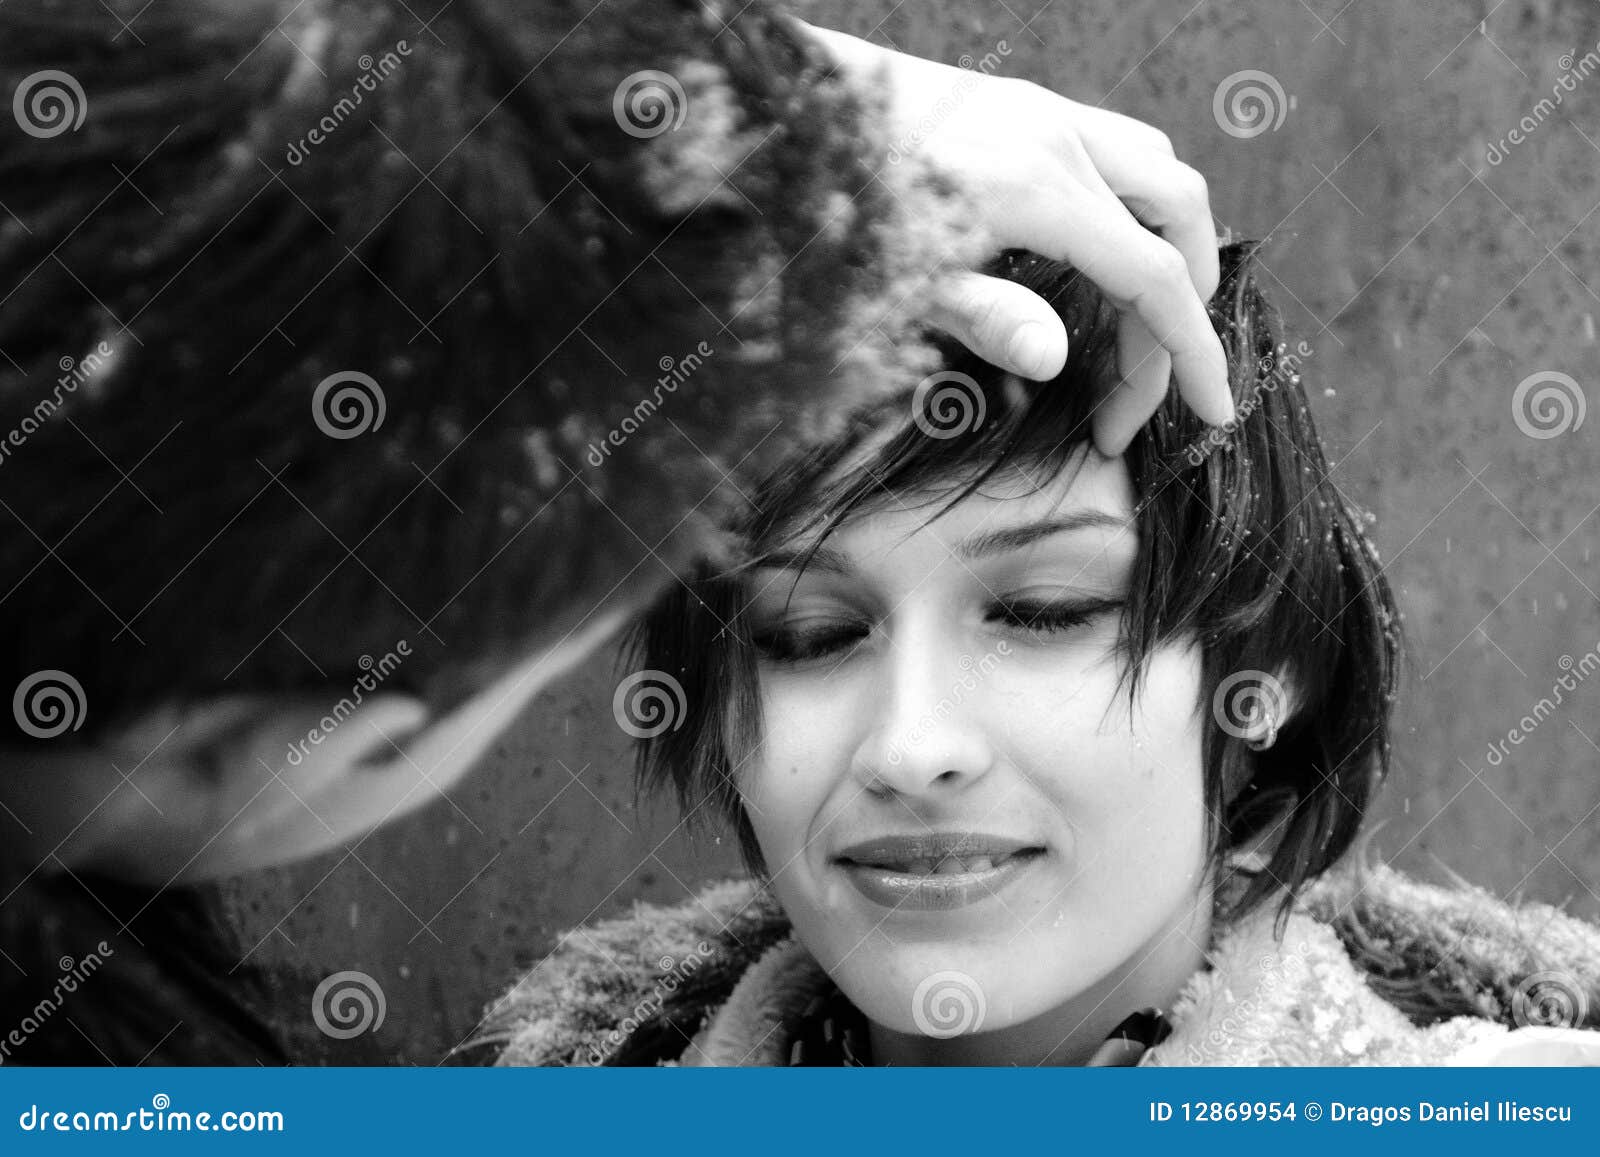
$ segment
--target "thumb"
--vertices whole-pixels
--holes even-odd
[[[957,339],[974,353],[992,363],[1029,379],[1044,381],[1059,375],[1065,364],[1068,351],[1067,331],[1054,309],[1042,297],[1018,283],[964,270],[943,277],[936,286],[924,319]]]

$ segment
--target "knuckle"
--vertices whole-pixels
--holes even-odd
[[[1186,286],[1189,280],[1188,267],[1183,255],[1175,248],[1165,243],[1159,243],[1151,246],[1145,260],[1147,281],[1151,288],[1169,291],[1178,286]]]
[[[1208,210],[1210,202],[1208,183],[1204,175],[1194,168],[1180,162],[1172,182],[1173,187],[1178,198],[1185,206],[1197,210]]]

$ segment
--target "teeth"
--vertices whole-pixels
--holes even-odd
[[[946,856],[936,860],[929,858],[920,858],[899,864],[885,864],[879,865],[909,875],[948,875],[987,872],[1008,862],[1016,853],[1007,853],[996,855]]]

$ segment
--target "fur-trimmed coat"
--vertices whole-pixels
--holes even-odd
[[[1600,929],[1542,903],[1506,904],[1480,888],[1431,886],[1382,866],[1334,871],[1313,885],[1289,913],[1279,937],[1272,908],[1262,908],[1218,930],[1205,967],[1188,980],[1169,1016],[1174,1032],[1140,1062],[1151,1066],[1232,1065],[1600,1064]],[[754,883],[716,883],[677,907],[638,905],[633,913],[575,930],[495,1004],[480,1044],[498,1046],[501,1065],[783,1065],[803,1012],[833,984],[797,940],[773,897]]]

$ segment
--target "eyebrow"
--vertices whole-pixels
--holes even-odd
[[[1102,511],[1080,511],[1066,515],[999,529],[974,536],[957,544],[953,552],[962,559],[969,560],[1019,550],[1051,536],[1092,529],[1126,531],[1132,528],[1128,521]],[[847,574],[853,568],[844,553],[825,545],[812,549],[776,550],[763,555],[756,564],[763,569],[813,570],[827,574]]]
[[[1019,550],[1045,538],[1060,534],[1090,529],[1125,531],[1130,530],[1130,523],[1103,511],[1080,511],[1074,513],[1033,523],[1003,528],[973,537],[958,544],[955,549],[958,556],[970,560],[990,555]]]

